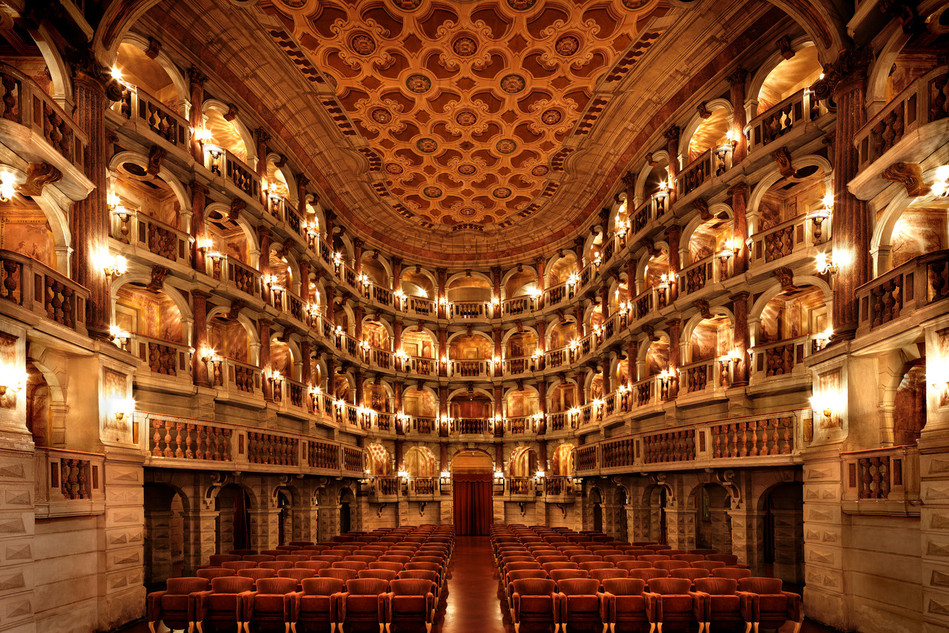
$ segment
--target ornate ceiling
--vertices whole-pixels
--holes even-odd
[[[335,98],[321,101],[346,134],[362,137],[371,169],[384,175],[375,186],[377,193],[407,221],[430,227],[439,225],[457,230],[483,231],[488,225],[507,226],[537,211],[559,186],[551,172],[562,171],[568,137],[586,135],[602,105],[595,102],[596,89],[651,19],[668,10],[661,0],[498,0],[487,2],[435,2],[431,0],[365,0],[357,2],[300,0],[276,0],[260,8],[283,21],[290,35],[332,87]],[[272,28],[271,34],[299,66],[298,51],[288,45],[286,33]],[[643,50],[659,33],[639,42]]]

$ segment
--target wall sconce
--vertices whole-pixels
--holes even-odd
[[[730,145],[733,150],[738,144],[740,139],[740,134],[737,130],[733,129],[729,129],[726,134],[726,141],[728,145]]]
[[[118,397],[113,397],[109,399],[107,407],[109,418],[113,419],[117,422],[123,422],[127,417],[130,422],[135,410],[135,402],[133,398],[129,397],[122,398]]]
[[[602,261],[602,255],[598,252],[594,252],[593,255],[593,264],[598,267],[601,265]]]
[[[265,277],[265,283],[272,291],[277,292],[283,290],[283,288],[279,281],[279,279],[276,275],[270,274]]]
[[[212,250],[214,245],[212,238],[206,236],[201,238],[196,241],[196,245],[198,249],[206,253]]]
[[[824,221],[830,218],[834,205],[834,197],[833,193],[829,192],[822,198],[822,206],[813,212],[810,217],[814,228],[813,235],[815,242],[820,240],[822,236],[822,225]]]
[[[114,324],[110,326],[110,340],[115,343],[117,347],[124,349],[130,338],[130,333],[123,330]]]
[[[937,168],[935,172],[935,179],[936,179],[931,188],[932,195],[938,198],[949,196],[949,165],[944,165]]]
[[[7,171],[0,171],[0,202],[9,202],[14,196],[16,192],[17,179],[14,173]]]
[[[319,310],[319,304],[311,302],[306,304],[306,312],[309,317],[314,320],[318,318],[320,313]]]
[[[106,252],[99,255],[99,263],[102,270],[109,279],[110,282],[119,276],[123,275],[127,270],[128,265],[127,258],[121,255],[113,255]]]
[[[664,290],[670,286],[671,282],[671,275],[668,273],[661,273],[658,288]]]
[[[818,333],[815,338],[816,350],[819,351],[825,348],[829,344],[833,334],[832,328],[828,328],[822,332]]]
[[[127,223],[131,215],[131,211],[123,205],[122,206],[121,200],[117,194],[111,191],[107,193],[107,206],[110,212],[118,217],[123,223]],[[123,232],[124,233],[128,232],[126,228]]]
[[[16,407],[16,394],[20,391],[25,388],[28,376],[25,370],[21,370],[11,365],[0,366],[0,408],[7,408],[12,409]]]
[[[307,237],[311,240],[316,240],[319,235],[319,227],[318,222],[314,221],[305,221],[304,227]]]
[[[653,195],[657,200],[661,201],[668,197],[669,193],[669,185],[667,180],[664,179],[659,182],[658,187],[658,191]]]
[[[443,494],[450,493],[451,487],[451,475],[449,471],[441,471],[439,478],[439,484],[440,490]]]
[[[568,277],[566,283],[569,286],[576,286],[579,282],[579,275],[576,273],[571,273]]]
[[[338,274],[340,270],[342,263],[342,254],[339,252],[334,252],[332,257],[332,261],[334,268],[335,272]]]
[[[827,274],[832,276],[837,274],[841,268],[849,264],[851,260],[849,252],[835,249],[831,254],[821,252],[816,255],[816,264],[817,272],[822,275]]]
[[[370,285],[370,281],[367,275],[363,273],[364,274],[360,274],[357,278],[357,281],[365,288],[366,288]]]
[[[541,425],[544,420],[544,415],[542,412],[538,412],[532,415],[534,430],[533,428],[534,433],[539,432]]]
[[[812,411],[817,415],[821,416],[821,420],[826,424],[830,424],[835,416],[839,415],[843,408],[843,396],[838,392],[825,392],[811,396],[809,400]]]
[[[199,353],[199,358],[203,361],[207,363],[216,363],[221,361],[221,357],[219,356],[214,348],[207,347],[203,347]]]

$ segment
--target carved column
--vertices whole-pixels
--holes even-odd
[[[395,292],[401,289],[401,281],[402,259],[398,257],[391,258],[392,271],[391,288],[393,292]]]
[[[869,249],[872,226],[871,212],[868,204],[852,195],[846,186],[858,173],[858,154],[854,144],[856,134],[866,122],[866,114],[864,109],[867,67],[873,55],[865,50],[847,50],[842,53],[838,60],[825,69],[824,79],[815,84],[815,91],[821,99],[831,90],[837,106],[836,129],[833,156],[833,182],[834,204],[833,218],[835,243],[851,249],[852,263],[841,267],[833,282],[833,316],[834,340],[850,339],[854,336],[858,320],[856,288],[869,281],[870,262]]]
[[[331,209],[325,207],[324,211],[324,215],[326,226],[325,228],[326,232],[326,239],[332,251],[334,248],[333,235],[335,228],[335,215]]]
[[[309,339],[304,339],[300,345],[302,360],[302,368],[301,381],[306,385],[312,384],[311,383],[312,374],[311,376],[311,362],[312,344]]]
[[[632,384],[639,381],[638,372],[637,360],[638,356],[638,343],[634,339],[628,342],[627,353],[627,363],[628,383]]]
[[[331,326],[335,326],[335,288],[331,285],[327,285],[325,290],[326,298],[326,306],[325,315],[328,322]]]
[[[210,294],[198,289],[191,290],[194,324],[192,345],[196,351],[192,356],[192,372],[194,384],[204,387],[210,386],[207,365],[201,357],[201,351],[208,346],[207,313],[207,300]]]
[[[668,323],[668,331],[670,340],[669,361],[669,366],[670,370],[678,370],[681,364],[681,351],[680,347],[681,329],[681,320],[675,319]],[[674,398],[678,391],[679,381],[673,376],[669,392],[669,397]]]
[[[310,282],[309,278],[310,268],[309,260],[302,260],[299,265],[301,282],[300,289],[300,296],[305,305],[310,302],[310,291],[309,286]]]
[[[627,298],[629,305],[629,309],[631,313],[630,322],[639,317],[634,311],[633,301],[637,295],[637,289],[636,271],[637,261],[631,257],[627,262]]]
[[[584,247],[584,240],[581,236],[574,239],[573,248],[577,264],[577,270],[578,274],[583,267]]]
[[[676,300],[678,296],[678,274],[680,269],[679,242],[681,234],[681,228],[677,225],[672,225],[667,228],[668,253],[669,265],[669,302],[670,304]]]
[[[270,140],[270,136],[268,132],[262,128],[256,129],[256,145],[257,159],[256,172],[262,183],[267,176],[267,168],[268,144]],[[260,203],[267,209],[267,197],[268,193],[261,186],[260,197]]]
[[[297,192],[297,212],[301,218],[306,219],[307,215],[307,193],[306,188],[310,181],[303,173],[296,176]]]
[[[447,358],[448,354],[447,339],[447,333],[444,329],[440,328],[437,331],[439,354],[438,352],[439,376],[447,376]]]
[[[199,131],[204,129],[203,110],[204,92],[203,88],[207,77],[193,66],[189,71],[190,102],[189,121],[190,126],[193,131],[190,138],[190,148],[193,158],[200,164],[204,165],[203,146],[195,132]]]
[[[396,320],[393,324],[393,349],[396,353],[402,348],[403,326],[402,321]]]
[[[748,351],[750,344],[750,338],[748,322],[748,300],[750,295],[747,291],[743,291],[729,297],[733,303],[733,313],[735,318],[734,329],[734,345],[738,355],[733,368],[733,379],[732,386],[743,386],[748,384],[749,375],[748,358]]]
[[[356,367],[354,371],[355,390],[354,397],[354,404],[358,407],[363,407],[365,402],[364,391],[364,377],[360,368]]]
[[[206,186],[193,179],[191,183],[191,203],[192,207],[191,228],[191,233],[194,238],[192,245],[192,266],[194,270],[203,273],[207,273],[206,258],[206,249],[200,247],[207,234],[205,211],[208,190]]]
[[[731,197],[734,217],[733,235],[740,248],[734,259],[733,275],[743,274],[747,269],[749,256],[747,242],[748,235],[747,216],[747,206],[748,186],[744,183],[738,183],[729,189],[728,193]]]
[[[446,288],[447,270],[443,268],[437,268],[437,281],[438,285],[437,292],[437,313],[439,318],[447,318],[447,305]]]
[[[107,145],[104,115],[109,103],[104,82],[100,78],[81,71],[74,76],[75,102],[75,122],[89,139],[85,161],[85,175],[96,187],[85,199],[75,203],[69,217],[74,252],[72,258],[72,279],[91,291],[87,307],[87,329],[94,337],[108,337],[111,305],[109,283],[104,271],[96,263],[97,255],[108,251],[109,223],[109,213],[107,203]]]
[[[744,134],[746,124],[745,97],[745,81],[748,73],[740,67],[727,77],[730,85],[730,99],[733,107],[732,128],[737,134],[738,141],[733,151],[733,165],[737,164],[743,160],[747,154],[747,140]]]
[[[263,300],[269,304],[270,300],[269,287],[266,282],[267,275],[270,275],[270,249],[273,238],[272,232],[267,227],[258,227],[258,234],[260,246],[260,253],[258,267],[261,277],[261,292]]]
[[[352,239],[354,251],[354,271],[357,277],[362,273],[362,262],[363,244],[362,240],[358,238]]]
[[[603,285],[600,290],[601,312],[604,325],[610,314],[610,290],[608,285]]]
[[[678,150],[680,129],[674,125],[664,133],[666,140],[666,147],[669,158],[669,175],[674,183],[679,171],[679,163]],[[669,191],[669,200],[670,204],[674,202],[677,196],[677,188],[674,184]]]
[[[354,328],[355,338],[360,341],[362,340],[363,329],[364,309],[359,303],[353,308],[354,320]]]
[[[335,397],[335,386],[336,364],[335,358],[332,353],[326,354],[325,360],[327,377],[327,382],[325,392],[331,397]]]
[[[260,343],[259,361],[258,365],[263,371],[267,371],[271,369],[271,329],[272,321],[265,319],[261,319],[258,323]],[[273,394],[268,380],[265,375],[262,380],[262,390],[266,399],[272,399]]]

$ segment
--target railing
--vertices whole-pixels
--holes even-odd
[[[431,317],[435,316],[435,302],[428,299],[412,296],[408,296],[403,299],[403,312],[416,314],[420,316]]]
[[[761,262],[768,263],[774,262],[800,251],[817,242],[813,237],[813,230],[809,230],[810,221],[807,215],[800,215],[752,236],[751,259],[753,264]],[[822,225],[822,234],[821,241],[826,241],[830,236],[830,223],[825,221]]]
[[[179,149],[187,151],[189,140],[189,122],[179,114],[139,87],[127,85],[120,100],[112,105],[112,109],[127,119],[140,121],[146,128],[150,132]]]
[[[415,374],[424,375],[436,375],[438,372],[438,361],[432,358],[414,357],[408,357],[408,371]]]
[[[909,503],[918,507],[912,513],[918,513],[920,481],[919,451],[917,447],[908,445],[858,451],[842,452],[841,457],[844,463],[846,482],[843,496],[845,508],[855,505],[858,512],[872,513],[876,512],[887,513],[887,501],[902,504]]]
[[[297,466],[299,458],[298,452],[299,438],[256,431],[249,431],[247,435],[248,449],[248,461],[252,464],[256,464],[272,466]]]
[[[10,65],[0,63],[0,120],[6,120],[29,128],[70,164],[81,171],[84,169],[85,151],[89,139],[65,112],[31,79]]]
[[[343,459],[342,462],[342,471],[345,473],[361,475],[363,472],[363,451],[357,448],[343,445],[342,450]]]
[[[727,458],[769,455],[790,455],[795,448],[794,427],[795,418],[792,414],[779,417],[747,420],[711,426],[712,457],[717,458]]]
[[[484,360],[449,360],[449,375],[453,377],[469,378],[470,377],[487,377],[490,375],[489,368],[490,361]]]
[[[327,442],[310,440],[308,443],[308,464],[311,468],[315,468],[329,470],[339,470],[340,464],[340,445]]]
[[[654,434],[644,435],[642,439],[643,443],[644,457],[643,461],[648,464],[653,463],[660,463],[690,461],[695,459],[696,452],[695,439],[695,429],[691,428]]]
[[[111,236],[121,242],[145,249],[150,252],[171,261],[183,260],[183,265],[188,265],[190,257],[190,236],[186,233],[148,216],[140,211],[130,213],[124,220],[113,213],[111,220]]]
[[[86,306],[89,299],[89,291],[73,281],[35,260],[12,251],[0,250],[0,299],[8,301],[56,322],[81,334],[86,334]]]
[[[711,178],[713,174],[713,149],[708,149],[691,162],[677,175],[676,180],[677,193],[681,197],[685,196],[698,188]]]
[[[796,338],[759,345],[752,349],[753,379],[763,379],[769,377],[791,374],[796,371],[804,371],[804,359],[812,354],[817,348],[817,338],[812,335],[805,335]]]
[[[910,85],[892,100],[857,132],[854,143],[858,151],[858,165],[861,170],[870,163],[876,160],[898,143],[908,134],[929,123],[949,117],[949,67],[942,66],[931,71]]]
[[[458,418],[454,420],[454,431],[459,434],[464,435],[482,435],[490,433],[490,428],[491,420],[483,418]]]
[[[209,361],[209,371],[212,386],[220,386],[229,391],[234,391],[252,395],[261,389],[261,373],[258,367],[227,358],[216,361]]]
[[[260,180],[256,172],[229,151],[212,145],[205,145],[204,150],[205,167],[214,174],[221,177],[230,182],[239,190],[256,201],[260,194]]]
[[[720,275],[719,270],[720,262],[718,257],[711,255],[696,262],[681,270],[679,274],[679,286],[685,295],[700,291],[712,283],[720,281]]]
[[[544,478],[544,491],[546,496],[572,496],[574,493],[573,483],[571,478],[564,476],[549,476]]]
[[[864,332],[903,318],[908,318],[925,306],[936,301],[949,297],[949,250],[942,250],[918,256],[883,275],[857,288],[856,295],[859,306],[858,330]]]
[[[827,112],[827,108],[810,90],[805,88],[788,97],[752,119],[745,129],[745,135],[748,141],[748,149],[749,153],[764,147],[785,135],[793,129],[805,125],[809,122],[815,120]]]
[[[149,423],[147,451],[149,455],[155,458],[182,459],[200,461],[232,461],[231,450],[231,440],[234,430],[226,425],[178,419],[162,419],[151,417]]]
[[[709,389],[714,389],[719,386],[717,378],[719,378],[718,366],[718,362],[714,360],[705,360],[680,367],[681,392],[688,394],[699,392],[703,392]]]
[[[647,289],[635,297],[631,302],[632,304],[631,309],[634,319],[640,319],[647,318],[651,314],[667,305],[667,287],[654,286]]]
[[[595,444],[578,447],[576,461],[576,469],[577,473],[594,471],[598,469],[598,445]]]
[[[181,344],[150,337],[138,333],[130,335],[128,350],[143,361],[152,373],[173,376],[191,376],[191,353],[188,346]]]
[[[450,318],[472,319],[485,318],[489,315],[488,307],[490,303],[484,302],[449,302],[449,314]]]
[[[393,305],[393,294],[392,290],[373,284],[372,287],[372,299],[383,305],[389,306]]]
[[[522,477],[510,477],[506,479],[506,486],[507,492],[511,495],[532,496],[536,496],[536,484],[534,479]]]
[[[376,476],[372,478],[372,492],[377,496],[395,496],[399,495],[401,488],[400,478],[388,476]]]
[[[438,479],[433,477],[415,477],[410,480],[410,488],[409,486],[410,495],[427,496],[432,496],[438,494]]]
[[[437,432],[438,428],[438,423],[437,418],[420,416],[412,416],[409,421],[407,430],[418,434],[429,435]]]
[[[44,447],[37,447],[35,451],[36,492],[35,509],[37,518],[43,518],[100,514],[105,511],[104,470],[104,456],[100,454],[88,453]]]
[[[502,314],[510,316],[525,314],[535,309],[536,301],[532,296],[521,296],[504,300],[502,303]]]

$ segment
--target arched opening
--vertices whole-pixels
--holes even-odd
[[[593,487],[590,492],[589,498],[591,506],[592,522],[592,530],[599,533],[603,531],[603,499],[601,491],[598,487]]]
[[[487,279],[479,275],[469,275],[454,277],[448,284],[446,293],[448,301],[452,303],[490,303],[492,299],[493,289],[491,282]]]
[[[389,333],[385,326],[379,320],[372,318],[366,318],[363,323],[362,334],[362,338],[371,348],[389,351],[391,348]]]
[[[504,299],[508,299],[537,296],[539,292],[537,274],[535,269],[531,267],[520,267],[506,278],[502,288]]]
[[[389,392],[383,384],[376,382],[371,383],[367,383],[364,388],[364,398],[365,406],[370,409],[377,412],[388,413],[392,412],[392,404]]]
[[[785,59],[778,63],[766,76],[757,94],[757,102],[752,117],[763,113],[798,92],[807,89],[817,81],[822,72],[822,67],[818,58],[818,51],[816,47],[809,43],[793,53],[791,59]]]
[[[438,400],[434,393],[430,390],[417,387],[409,387],[404,390],[402,397],[403,410],[406,415],[414,417],[436,418],[438,414]]]
[[[410,329],[404,331],[402,337],[402,348],[408,356],[417,358],[434,359],[435,357],[436,345],[433,337],[427,331],[420,329]]]
[[[294,506],[293,500],[294,496],[293,491],[287,487],[282,487],[277,489],[275,493],[278,511],[277,523],[278,529],[278,545],[286,545],[293,540]]]
[[[401,288],[406,296],[428,299],[436,298],[436,287],[432,278],[428,275],[423,273],[420,268],[410,268],[403,270],[401,276]]]
[[[475,449],[461,450],[453,457],[451,466],[455,533],[459,535],[488,535],[493,521],[493,461],[487,453]]]
[[[402,469],[406,471],[411,478],[432,478],[438,476],[437,464],[435,456],[429,448],[416,446],[410,448],[404,455]]]
[[[729,140],[727,136],[732,124],[732,113],[730,108],[724,107],[718,107],[710,110],[709,115],[701,121],[689,139],[687,163],[690,163],[707,151],[725,145]]]
[[[247,330],[238,320],[225,318],[221,316],[216,316],[208,320],[209,341],[212,348],[221,356],[242,363],[249,364],[253,361],[250,356],[250,342]]]
[[[224,114],[216,107],[204,107],[204,124],[207,136],[206,148],[210,145],[225,150],[242,162],[247,163],[248,159],[248,153],[245,141],[236,125],[227,119]]]
[[[27,360],[26,367],[27,374],[25,403],[26,407],[26,426],[31,433],[35,447],[48,447],[53,445],[52,440],[53,429],[51,403],[51,394],[49,385],[45,377],[32,361]]]
[[[276,292],[282,289],[288,290],[292,292],[298,290],[299,282],[295,277],[293,267],[289,259],[282,246],[278,245],[271,248],[268,254],[269,277],[263,281],[268,285]]]
[[[578,274],[578,267],[575,253],[568,251],[558,258],[549,268],[546,287],[551,289],[557,285],[564,284],[572,280],[575,286],[577,281],[575,276]]]
[[[763,540],[762,555],[763,573],[768,576],[773,576],[795,585],[802,585],[804,581],[804,541],[803,484],[790,482],[777,485],[762,495],[759,510],[763,516]]]
[[[644,501],[649,513],[648,540],[662,544],[666,544],[668,541],[666,512],[669,500],[669,494],[666,486],[651,486],[645,493]]]
[[[294,380],[298,380],[293,351],[287,343],[275,338],[271,340],[270,349],[271,361],[270,363],[271,369],[279,372],[281,376]]]
[[[227,553],[233,550],[243,550],[251,548],[252,539],[250,518],[251,500],[246,490],[238,484],[228,484],[222,487],[215,498],[215,510],[217,511],[216,548],[216,553]]]
[[[548,413],[557,413],[569,411],[577,406],[576,389],[575,383],[568,382],[558,383],[558,384],[548,391],[548,396],[549,404]]]
[[[451,375],[463,377],[477,377],[488,374],[485,361],[491,360],[493,356],[493,342],[485,336],[474,334],[462,334],[452,338],[448,344],[448,360],[450,364]]]
[[[255,247],[249,239],[246,232],[236,220],[231,219],[220,210],[212,208],[207,215],[207,236],[210,241],[208,253],[212,260],[212,267],[220,264],[219,254],[227,257],[229,261],[234,260],[243,264],[248,268],[254,265],[251,256],[251,252]],[[215,278],[221,278],[221,273],[216,271]]]
[[[539,398],[537,391],[533,389],[523,388],[525,389],[515,389],[508,392],[505,399],[505,410],[507,418],[526,418],[532,416],[540,411]]]
[[[508,471],[511,478],[520,479],[528,479],[532,478],[537,474],[538,470],[543,470],[543,465],[539,464],[536,451],[530,447],[521,446],[514,449],[511,454],[509,461]],[[511,492],[516,493],[515,486],[511,486]]]
[[[905,368],[895,395],[893,413],[893,442],[895,446],[916,446],[927,420],[926,389],[926,359],[924,357],[908,364]]]
[[[126,42],[119,45],[116,60],[114,65],[121,73],[122,81],[146,92],[175,113],[180,114],[179,106],[182,98],[168,73],[157,60],[150,57],[139,47],[131,43]]]
[[[560,350],[567,347],[570,343],[578,338],[577,325],[575,321],[564,321],[556,324],[548,329],[548,340],[547,351]]]
[[[32,259],[52,269],[57,271],[57,244],[48,220],[41,208],[30,198],[15,194],[6,202],[0,202],[0,214],[4,220],[0,224],[0,248],[11,251]]]
[[[669,190],[669,162],[667,157],[664,152],[660,156],[656,157],[654,161],[648,165],[648,170],[644,170],[645,175],[640,182],[642,187],[640,205],[658,195],[663,195]]]
[[[779,179],[767,189],[756,206],[749,214],[749,229],[752,234],[752,259],[771,262],[790,255],[796,250],[819,241],[829,233],[829,227],[821,220],[819,233],[817,226],[807,221],[808,216],[817,217],[816,211],[824,209],[831,198],[824,171],[817,165],[811,164],[797,169],[794,174]]]
[[[803,372],[804,358],[810,355],[812,348],[811,341],[829,338],[829,319],[823,291],[815,286],[805,286],[781,292],[769,301],[762,310],[754,350],[754,372],[768,377],[789,374],[797,368]]]
[[[353,530],[352,511],[352,507],[355,503],[355,496],[350,488],[345,487],[340,490],[339,502],[340,506],[339,513],[340,533],[345,534]]]
[[[646,350],[645,359],[645,376],[650,377],[657,376],[670,369],[669,360],[670,350],[670,346],[668,338],[664,336],[649,342]]]
[[[555,449],[551,458],[551,470],[546,477],[573,477],[575,470],[575,446],[569,443],[565,443],[560,445]]]
[[[290,187],[284,174],[282,168],[277,162],[273,156],[267,159],[266,180],[266,190],[269,196],[279,197],[288,202],[291,197]]]
[[[535,352],[539,352],[537,336],[533,330],[523,330],[510,335],[505,342],[504,357],[507,373],[516,374],[539,369],[538,363],[534,359]]]
[[[337,374],[332,377],[334,382],[334,393],[337,400],[350,404],[355,404],[355,390],[351,384],[348,376],[344,374]]]
[[[390,275],[380,258],[377,251],[361,253],[361,274],[365,275],[367,280],[375,286],[388,289],[390,286]]]
[[[912,204],[900,214],[893,227],[889,245],[889,258],[890,264],[888,269],[878,271],[882,274],[916,258],[926,254],[949,248],[949,208],[932,206],[922,202]]]
[[[719,484],[702,484],[693,491],[690,501],[694,504],[695,516],[696,547],[701,549],[710,548],[722,553],[732,553],[731,521],[728,511],[730,507],[730,498],[726,489]]]
[[[185,509],[185,500],[178,490],[169,485],[147,482],[143,485],[144,527],[143,543],[144,555],[144,573],[146,586],[155,586],[169,578],[182,575],[185,567],[186,526],[183,516]]]
[[[463,419],[485,419],[493,417],[493,400],[487,395],[481,391],[468,390],[468,391],[456,394],[451,399],[449,405],[449,415],[462,425],[462,432],[465,432]]]
[[[372,443],[367,446],[364,455],[365,470],[368,475],[372,477],[385,477],[392,476],[393,472],[393,466],[392,459],[389,453],[383,445],[378,443]]]
[[[683,368],[687,393],[702,391],[709,387],[716,388],[730,383],[730,377],[722,367],[722,363],[716,362],[720,358],[729,356],[734,347],[734,328],[730,316],[718,314],[702,320],[696,325],[691,334],[688,347],[690,362]]]

